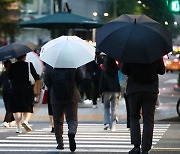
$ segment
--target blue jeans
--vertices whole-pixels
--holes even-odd
[[[112,127],[112,122],[115,121],[116,117],[116,110],[119,102],[119,98],[120,94],[117,92],[104,92],[103,97],[104,101],[103,99],[104,103],[104,124],[109,124],[110,128]]]

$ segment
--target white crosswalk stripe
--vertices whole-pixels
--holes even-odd
[[[113,132],[109,130],[105,131],[102,124],[79,124],[77,133],[76,138],[77,147],[76,152],[127,152],[133,147],[130,142],[130,134],[129,129],[127,129],[125,124],[117,124],[116,131]],[[11,136],[7,136],[4,140],[0,140],[0,152],[3,151],[17,151],[38,152],[46,152],[51,151],[51,152],[55,151],[57,152],[56,146],[57,146],[54,134],[50,133],[50,127],[44,127],[46,128],[36,129],[29,133],[16,134]],[[170,124],[155,124],[154,131],[153,141],[153,145],[157,144],[157,143],[170,126]],[[64,128],[64,136],[63,134],[64,141],[64,145],[65,149],[63,151],[68,152],[69,150],[69,144],[67,134],[67,126],[65,123]],[[0,132],[5,132],[9,130],[10,128],[5,129],[7,128],[0,127]],[[15,128],[11,128],[11,129],[16,129]]]

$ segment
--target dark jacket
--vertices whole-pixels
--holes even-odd
[[[100,83],[100,93],[105,92],[120,92],[120,86],[118,76],[118,67],[115,62],[116,61],[107,56],[106,58],[105,65],[105,70],[101,72]]]
[[[2,72],[2,74],[0,76],[0,87],[2,87],[2,92],[3,94],[10,91],[11,87],[10,80],[9,81],[7,71],[6,71]]]
[[[161,59],[157,61],[152,64],[152,65],[156,66],[156,76],[155,80],[151,83],[138,83],[133,80],[132,73],[133,71],[137,71],[132,69],[135,69],[139,64],[126,63],[122,63],[122,68],[121,66],[122,73],[128,76],[127,87],[127,95],[128,95],[139,92],[146,92],[159,93],[159,83],[158,74],[163,75],[165,72],[165,68],[164,64],[163,59]],[[143,65],[142,63],[141,65]]]
[[[50,91],[50,97],[53,97],[53,101],[51,101],[51,104],[73,103],[77,103],[81,99],[77,86],[77,82],[81,81],[83,79],[83,75],[80,69],[70,68],[52,68],[51,66],[47,65],[46,64],[45,69],[44,82],[46,86],[47,86]],[[68,78],[69,78],[68,74],[70,74],[73,81],[70,88],[73,90],[73,95],[71,99],[60,101],[57,98],[54,94],[54,90],[53,86],[55,83],[56,77],[59,76],[59,75],[66,76]],[[58,72],[58,75],[57,74]]]

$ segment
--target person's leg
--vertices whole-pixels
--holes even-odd
[[[126,93],[124,93],[124,97],[126,106],[127,116],[127,128],[130,128],[130,112],[128,100]]]
[[[28,123],[31,117],[32,113],[28,112],[23,112],[24,122]]]
[[[86,95],[87,99],[92,100],[92,81],[89,79],[85,79],[84,82],[84,86],[85,90],[84,88]]]
[[[152,93],[147,93],[143,94],[143,100],[144,98],[142,106],[143,120],[143,129],[142,146],[142,150],[143,152],[147,152],[151,149],[152,143],[153,132],[154,124],[154,119],[155,107],[157,99],[157,95]]]
[[[116,118],[117,114],[116,116],[116,110],[119,103],[119,93],[112,93],[111,104],[111,130],[114,131],[115,131],[116,127],[115,129],[116,123]]]
[[[57,144],[58,144],[57,149],[64,149],[63,139],[62,134],[63,136],[63,131],[64,115],[64,105],[62,104],[52,104],[53,117],[54,121],[54,128]]]
[[[22,113],[20,112],[16,112],[18,113],[13,113],[16,123],[17,126],[16,133],[21,133],[22,132],[21,127]]]
[[[54,133],[54,123],[53,116],[52,107],[50,101],[50,91],[48,91],[48,111],[50,123],[52,128],[51,133]]]
[[[31,132],[32,130],[32,129],[29,124],[30,116],[31,118],[32,113],[28,112],[23,112],[23,116],[24,120],[22,124],[22,125],[25,129],[27,132]]]
[[[77,130],[78,123],[77,110],[78,106],[77,102],[70,104],[66,104],[65,107],[65,112],[66,120],[68,125],[68,129],[69,145],[70,149],[73,153],[76,149],[76,146],[75,137]]]
[[[104,108],[104,123],[105,127],[104,128],[105,130],[109,128],[110,126],[110,95],[111,97],[110,93],[105,92],[104,94],[103,92],[103,96]]]
[[[134,148],[130,151],[129,150],[129,154],[134,154],[132,153],[140,154],[141,135],[140,124],[139,122],[140,118],[141,101],[141,93],[135,93],[137,94],[129,95],[128,98],[130,110],[130,128],[131,140],[131,144],[134,144]]]
[[[51,133],[54,133],[54,124],[53,115],[49,115],[49,117],[50,123],[52,128]]]
[[[98,81],[94,80],[96,81],[93,81],[93,106],[96,107],[97,107],[97,99],[99,95],[99,86]]]

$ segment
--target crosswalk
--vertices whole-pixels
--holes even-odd
[[[103,124],[79,124],[77,133],[76,138],[77,147],[76,152],[100,152],[107,153],[113,152],[124,153],[129,151],[133,147],[130,142],[130,134],[129,129],[127,129],[125,124],[117,124],[116,131],[103,130]],[[50,133],[50,127],[46,127],[35,129],[29,133],[24,132],[21,134],[9,133],[7,134],[11,134],[0,140],[0,152],[12,151],[35,152],[57,152],[56,146],[57,146],[54,134]],[[153,146],[156,145],[170,126],[170,124],[155,124],[154,131],[153,142]],[[67,126],[65,123],[64,128],[64,136],[63,134],[64,142],[64,148],[65,146],[64,152],[69,152],[69,144],[67,134]],[[9,131],[14,132],[15,128],[4,128],[0,125],[0,134]]]

